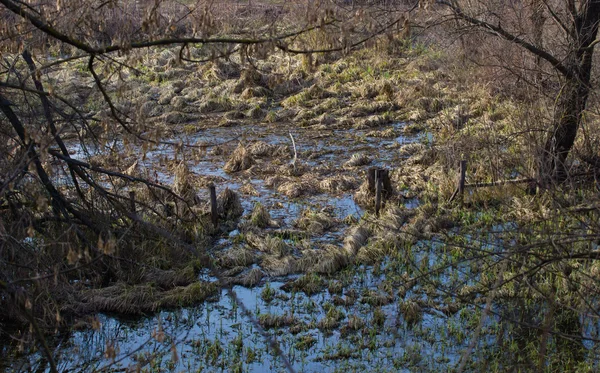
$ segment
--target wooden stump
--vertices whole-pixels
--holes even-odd
[[[209,187],[210,196],[211,212],[211,219],[214,227],[217,228],[218,226],[218,210],[217,201],[216,188],[214,184],[210,184]]]
[[[375,168],[369,168],[367,174],[368,189],[369,193],[375,195],[375,210],[377,217],[378,215],[383,201],[391,197],[392,193],[392,188],[391,181],[389,175],[389,170],[385,169]]]
[[[385,169],[375,168],[369,168],[367,174],[368,187],[369,193],[373,193],[374,196],[376,192],[376,178],[380,179],[382,184],[382,190],[381,194],[383,199],[388,199],[392,194],[393,190],[389,174],[389,170]]]

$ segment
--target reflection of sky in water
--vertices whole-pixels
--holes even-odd
[[[218,366],[220,362],[206,361],[207,351],[217,340],[223,350],[220,359],[230,362],[239,354],[232,342],[241,336],[244,347],[242,360],[245,371],[282,371],[283,365],[268,350],[264,340],[224,289],[216,302],[206,302],[195,307],[163,312],[150,318],[128,319],[99,315],[101,326],[98,330],[74,332],[68,341],[61,343],[55,351],[60,370],[90,371],[107,367],[112,363],[103,357],[107,343],[117,342],[117,359],[112,368],[123,369],[134,366],[146,353],[162,357],[162,369],[171,368],[175,371],[195,371],[205,368],[209,371],[222,371]],[[433,342],[426,342],[422,335],[413,331],[403,322],[396,302],[380,307],[386,316],[385,327],[374,335],[341,336],[339,327],[327,334],[316,328],[316,323],[327,315],[323,305],[334,301],[326,289],[316,295],[308,296],[303,293],[288,293],[281,290],[282,282],[272,282],[267,285],[276,290],[278,295],[284,297],[267,304],[260,298],[265,285],[252,289],[236,286],[233,289],[245,307],[256,317],[261,314],[283,315],[293,312],[293,316],[310,327],[294,336],[285,326],[277,333],[277,339],[297,370],[311,372],[332,372],[346,365],[366,371],[382,369],[411,372],[410,368],[395,368],[394,359],[409,349],[417,349],[429,362],[425,365],[446,367],[455,363],[461,346],[440,346]],[[310,129],[294,128],[293,133],[299,153],[310,151],[332,151],[306,163],[314,165],[329,162],[337,168],[355,152],[366,152],[375,160],[374,164],[393,168],[396,155],[393,144],[403,144],[417,141],[417,137],[400,136],[385,139],[365,136],[366,130],[339,130],[327,131],[330,135],[313,137]],[[245,215],[250,213],[256,203],[261,203],[269,210],[272,219],[282,222],[282,227],[292,227],[304,209],[325,210],[339,221],[351,215],[360,218],[365,211],[354,202],[352,194],[334,196],[323,194],[291,200],[264,185],[263,180],[249,180],[259,196],[241,196]],[[225,181],[218,184],[218,192],[226,187],[236,190],[243,186],[240,179],[223,171],[225,157],[208,155],[198,162],[190,162],[190,171],[196,174],[220,177]],[[241,139],[291,146],[288,129],[270,126],[252,126],[244,130]],[[175,147],[161,145],[147,152],[145,160],[138,158],[141,165],[156,172],[159,181],[169,184],[173,182],[173,175],[157,164],[164,157],[172,160],[175,156]],[[366,288],[377,292],[384,275],[375,275],[370,267],[362,267],[346,289],[355,289],[359,296]],[[232,138],[240,133],[227,128],[210,128],[184,139],[191,143],[199,142],[213,143]],[[361,316],[367,323],[372,319],[373,306],[357,301],[353,305],[340,306],[345,315],[339,326],[347,325],[349,315]],[[425,313],[421,329],[439,330],[445,328],[448,320],[441,314]],[[326,240],[340,245],[347,225],[341,224],[332,231],[312,240]],[[350,358],[339,360],[323,359],[324,355],[333,354],[342,348],[349,348],[354,352]],[[305,352],[295,347],[301,335],[315,337],[315,344]],[[87,160],[86,154],[80,147],[72,146],[73,158]],[[165,333],[165,340],[161,343],[151,335],[157,331],[159,321]],[[176,346],[179,362],[170,367],[171,347]],[[246,362],[247,348],[254,349],[258,354],[256,360]],[[205,281],[216,281],[209,271],[202,271],[199,278]],[[401,132],[404,123],[376,128],[381,131],[390,128]],[[235,231],[220,240],[223,246],[240,233]],[[367,345],[374,343],[375,349],[355,348],[356,343]],[[415,208],[418,204],[417,198],[407,201],[407,208]],[[426,260],[433,263],[437,258],[431,254]],[[435,363],[436,359],[441,360],[450,359],[441,364]],[[96,155],[98,149],[91,149],[89,154]],[[206,191],[200,190],[201,197],[207,197]],[[439,334],[429,331],[438,341]],[[235,148],[237,141],[226,146]],[[32,362],[39,356],[29,355]]]
[[[241,338],[243,345],[241,360],[245,371],[258,372],[284,372],[283,363],[273,355],[253,325],[224,289],[216,302],[207,302],[196,307],[161,313],[153,317],[137,319],[118,319],[103,315],[99,316],[100,328],[94,331],[74,332],[69,341],[59,346],[55,355],[61,371],[84,371],[101,370],[109,367],[115,370],[135,369],[136,363],[144,361],[144,356],[154,355],[162,368],[154,371],[163,371],[169,368],[179,371],[202,371],[216,372],[223,371],[218,367],[225,361],[230,363],[240,355],[233,341]],[[316,323],[327,315],[322,305],[332,302],[332,297],[326,291],[309,297],[302,293],[288,293],[281,290],[282,282],[272,282],[268,285],[277,292],[277,297],[270,303],[265,303],[261,297],[261,288],[250,289],[239,286],[233,287],[233,291],[249,312],[258,318],[260,314],[289,315],[292,311],[295,318],[309,326],[307,330],[295,335],[286,331],[273,334],[296,370],[306,372],[332,372],[347,364],[355,368],[368,364],[367,371],[393,367],[394,359],[403,354],[407,348],[418,346],[420,354],[433,362],[442,355],[435,343],[424,342],[422,336],[399,324],[399,311],[396,303],[380,307],[386,317],[385,326],[376,335],[352,334],[352,339],[341,335],[338,328],[330,333],[323,333],[316,328]],[[345,315],[339,326],[347,324],[348,316],[359,316],[369,323],[372,306],[358,302],[351,306],[340,307]],[[360,289],[368,288],[377,289],[377,277],[367,271],[360,277],[356,276],[353,288]],[[423,328],[439,329],[445,322],[441,316],[424,314]],[[305,352],[295,347],[302,336],[313,336],[315,344]],[[354,351],[350,358],[327,360],[322,357],[333,355],[344,348]],[[206,357],[217,342],[223,350],[217,361],[211,361]],[[115,361],[105,358],[104,354],[107,344],[115,346],[117,353]],[[256,361],[246,362],[248,349],[253,350],[257,355]],[[179,361],[173,365],[171,361],[173,344],[176,348]],[[162,327],[165,340],[159,341],[157,334]],[[356,343],[366,346],[374,342],[373,348],[357,348]],[[451,355],[451,361],[456,361],[457,355]],[[224,370],[228,371],[233,367],[228,364]],[[453,349],[446,346],[445,351]]]

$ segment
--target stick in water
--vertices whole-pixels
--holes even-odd
[[[291,162],[291,163],[295,170],[296,166],[297,156],[297,150],[296,146],[295,141],[291,132],[289,132],[289,135],[291,139],[293,147],[294,152],[294,156],[292,161]]]

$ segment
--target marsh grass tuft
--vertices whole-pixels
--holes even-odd
[[[223,168],[226,172],[233,173],[249,169],[254,163],[254,160],[244,145],[239,144]]]
[[[360,225],[360,226],[351,227],[344,241],[344,249],[351,257],[355,256],[359,249],[364,246],[367,242],[368,238],[370,237],[371,233],[365,226]]]

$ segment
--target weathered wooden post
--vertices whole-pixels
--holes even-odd
[[[375,210],[377,216],[381,208],[382,203],[391,196],[393,191],[389,174],[389,170],[375,167],[367,169],[367,178],[368,190],[370,194],[375,196]]]
[[[211,217],[213,225],[216,229],[218,226],[218,211],[217,200],[216,189],[215,185],[211,183],[209,186],[210,197],[211,211]]]
[[[460,196],[461,200],[464,199],[464,191],[465,187],[466,173],[467,161],[465,160],[461,160],[460,163],[460,175],[458,185],[458,192]]]
[[[383,170],[379,169],[375,169],[375,208],[376,216],[380,216],[379,215],[381,205],[382,183],[383,185],[382,178],[383,174],[384,174]]]
[[[463,197],[465,187],[466,173],[467,161],[465,160],[461,160],[460,163],[459,175],[458,180],[457,187],[452,195],[449,200],[449,202],[451,202],[458,196],[456,195],[460,196],[461,200],[462,201],[464,197],[464,195]]]

